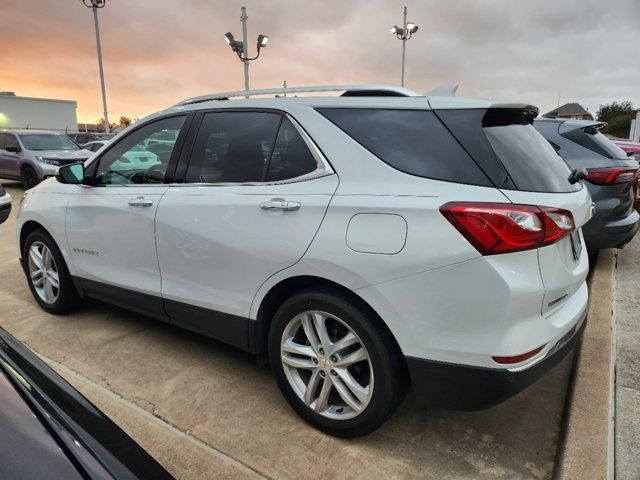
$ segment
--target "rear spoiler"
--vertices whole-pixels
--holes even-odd
[[[567,120],[560,125],[558,132],[560,134],[564,134],[575,131],[580,130],[587,131],[587,133],[595,133],[607,125],[606,122],[591,121],[583,120]],[[589,132],[588,130],[593,130],[593,132]]]

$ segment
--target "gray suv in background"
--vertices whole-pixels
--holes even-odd
[[[633,208],[633,184],[637,179],[639,165],[622,150],[599,131],[604,124],[600,122],[577,120],[547,119],[543,118],[534,120],[534,126],[549,142],[572,170],[587,170],[585,182],[596,208],[595,216],[582,228],[587,248],[591,252],[607,248],[621,248],[632,239],[638,229],[640,216]]]
[[[45,178],[55,175],[59,166],[71,163],[83,162],[91,155],[90,151],[81,148],[64,134],[50,131],[36,130],[1,130],[0,135],[0,179],[20,180],[26,189],[32,188]]]

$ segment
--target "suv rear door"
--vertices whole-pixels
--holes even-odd
[[[171,186],[160,203],[156,225],[156,236],[165,308],[172,322],[214,337],[242,348],[248,349],[248,318],[252,300],[261,285],[271,276],[297,262],[308,248],[322,221],[330,200],[338,185],[338,179],[315,146],[293,119],[274,111],[218,110],[199,114],[189,135],[193,150],[181,158],[178,170],[184,177],[184,184]]]

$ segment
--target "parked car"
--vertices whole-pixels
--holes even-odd
[[[11,211],[12,203],[12,199],[10,195],[5,191],[4,187],[0,184],[0,224],[5,222],[9,216]]]
[[[32,188],[44,179],[53,176],[59,166],[86,160],[89,156],[90,152],[79,147],[64,134],[45,130],[2,130],[0,134],[0,179],[20,180],[26,189]]]
[[[595,215],[583,229],[587,249],[592,252],[607,248],[623,248],[634,236],[640,224],[640,215],[633,208],[634,193],[633,188],[638,179],[638,163],[602,134],[599,130],[604,124],[600,122],[577,120],[547,119],[535,119],[534,126],[551,144],[560,156],[567,162],[571,169],[587,169],[586,184],[595,206]]]
[[[103,140],[107,141],[114,137],[114,134],[100,133],[78,132],[73,133],[67,133],[67,136],[79,145],[83,145],[90,142]]]
[[[640,143],[622,139],[612,139],[613,142],[630,156],[634,156],[636,160],[640,161]],[[634,185],[634,207],[636,211],[640,212],[640,177]]]
[[[344,91],[343,96],[241,99],[245,92],[200,97],[150,116],[116,138],[87,163],[61,167],[57,177],[26,193],[18,216],[17,239],[22,263],[33,297],[45,311],[60,314],[75,308],[83,297],[98,298],[217,339],[256,354],[260,362],[269,362],[284,397],[307,422],[330,434],[347,437],[367,434],[382,424],[402,400],[409,378],[418,400],[429,406],[467,410],[489,407],[521,391],[566,355],[581,336],[587,313],[587,255],[580,229],[591,216],[591,198],[581,183],[568,181],[572,171],[531,124],[538,110],[526,104],[424,96],[400,87],[368,85],[352,87],[311,87],[307,91]],[[150,167],[119,160],[159,134],[176,140]]]
[[[0,429],[3,439],[0,443],[0,478],[7,479],[135,479],[173,479],[171,475],[144,450],[95,406],[4,329],[0,328]]]

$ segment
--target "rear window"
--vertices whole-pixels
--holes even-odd
[[[461,143],[490,176],[495,185],[504,189],[538,192],[558,193],[576,191],[581,188],[581,184],[571,184],[568,180],[571,170],[564,160],[558,155],[554,148],[531,124],[531,120],[523,109],[470,109],[466,110],[442,110],[436,112],[443,121]]]
[[[490,186],[491,182],[469,155],[459,144],[433,112],[424,110],[367,109],[355,108],[319,108],[319,112],[365,148],[390,166],[405,173],[421,177],[453,182],[486,186]]]
[[[594,127],[583,128],[560,134],[564,137],[582,146],[595,153],[611,159],[626,159],[627,155],[623,150],[601,133]]]

